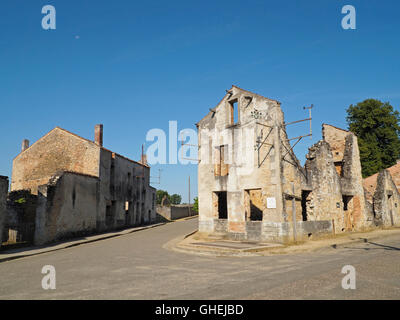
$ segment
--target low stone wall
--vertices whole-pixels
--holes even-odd
[[[200,220],[201,216],[200,216],[198,224],[198,228],[199,232],[204,233],[213,233],[214,231],[214,220]]]
[[[36,225],[34,243],[36,245],[40,245],[58,240],[86,235],[96,232],[96,227],[97,213],[99,201],[99,178],[66,172],[54,178],[48,185],[38,187],[38,204],[36,214]]]
[[[17,191],[13,191],[8,194],[7,205],[7,212],[3,230],[3,240],[8,242],[8,244],[23,243],[28,244],[32,244],[34,240],[35,222],[37,203],[37,195],[31,194],[29,190],[19,190]]]
[[[192,207],[191,205],[191,210],[189,213],[189,209],[188,205],[175,205],[163,206],[157,205],[156,210],[157,214],[158,214],[165,218],[169,220],[174,220],[183,218],[191,216],[197,215],[197,213],[193,211]]]
[[[214,229],[216,233],[227,233],[228,231],[228,220],[226,219],[215,219],[213,225],[214,225]]]
[[[246,233],[228,232],[228,220],[224,219],[215,219],[212,221],[199,221],[199,228],[200,232],[221,234],[225,234],[227,238],[240,241],[261,241],[279,243],[286,243],[294,241],[293,230],[293,225],[291,222],[281,223],[257,221],[246,221]],[[327,220],[325,221],[300,221],[296,222],[296,240],[301,241],[309,239],[318,239],[333,234],[333,225],[332,221]],[[211,226],[212,224],[212,231],[209,231]]]
[[[0,176],[0,248],[2,242],[3,236],[3,232],[4,224],[6,216],[6,201],[8,189],[9,181],[8,182],[8,177],[2,176]]]

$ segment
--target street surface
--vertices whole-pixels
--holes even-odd
[[[400,299],[400,236],[393,236],[367,243],[359,243],[336,249],[331,248],[313,253],[251,257],[216,257],[192,255],[164,249],[162,245],[175,238],[197,229],[197,219],[172,223],[122,236],[16,260],[0,263],[0,299]],[[44,276],[41,271],[44,265],[53,265],[56,270],[56,290],[43,290],[41,283]],[[344,265],[353,265],[356,270],[356,290],[344,290],[341,285],[344,276],[341,272]]]

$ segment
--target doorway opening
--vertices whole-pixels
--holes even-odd
[[[225,191],[221,191],[223,192],[214,192],[216,202],[216,207],[218,214],[218,219],[226,219],[228,218],[227,201],[227,192]]]

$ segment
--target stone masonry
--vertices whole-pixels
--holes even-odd
[[[233,85],[216,107],[210,110],[207,116],[197,123],[200,161],[198,168],[199,183],[198,187],[199,205],[199,231],[205,233],[219,233],[237,240],[260,240],[286,242],[296,233],[297,239],[312,235],[305,230],[313,229],[316,234],[332,234],[332,214],[327,215],[324,223],[318,224],[311,219],[307,222],[307,215],[303,214],[303,198],[311,191],[306,170],[301,165],[293,152],[288,139],[284,117],[279,102],[242,89]]]
[[[396,186],[389,171],[390,170],[383,170],[378,174],[377,181],[377,186],[373,197],[373,201],[375,217],[375,223],[378,225],[388,227],[396,226],[400,226],[400,195]]]
[[[61,128],[57,127],[29,147],[28,139],[23,141],[21,152],[13,161],[11,192],[19,192],[24,190],[37,197],[37,203],[34,238],[35,243],[40,244],[76,235],[104,231],[156,222],[155,197],[155,189],[150,186],[150,169],[143,156],[140,162],[136,162],[103,147],[103,125],[96,125],[94,141],[88,140]],[[9,219],[13,221],[13,213]]]
[[[364,230],[373,227],[373,215],[370,207],[366,201],[363,189],[357,137],[351,132],[328,125],[323,124],[323,139],[309,149],[305,167],[302,167],[292,150],[286,131],[286,124],[279,102],[242,89],[233,85],[220,102],[201,120],[197,123],[199,147],[198,185],[199,201],[199,231],[206,234],[218,234],[238,240],[259,240],[285,242],[354,230]]]

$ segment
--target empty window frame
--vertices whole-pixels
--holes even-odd
[[[239,122],[239,106],[238,101],[236,98],[235,100],[229,101],[230,113],[230,124],[233,125],[238,124]]]
[[[215,151],[215,166],[214,170],[215,176],[226,176],[229,174],[229,170],[228,157],[228,145],[223,145],[218,147],[217,147]]]

